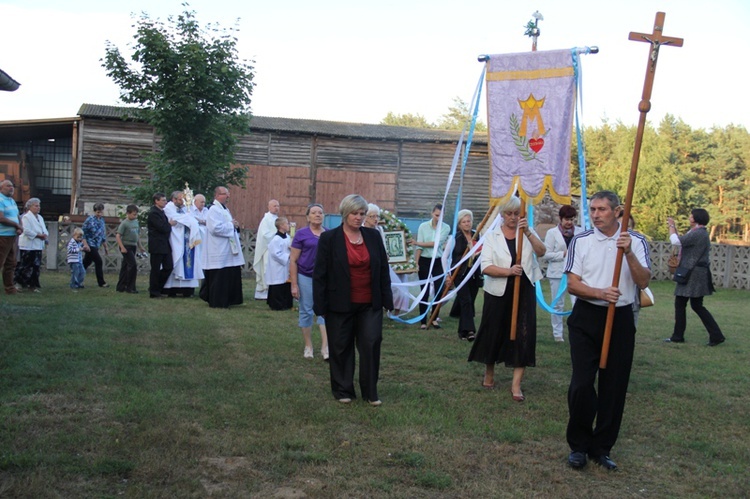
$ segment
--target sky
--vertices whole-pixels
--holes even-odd
[[[750,14],[748,0],[608,0],[538,0],[534,2],[498,0],[383,0],[379,2],[354,0],[280,0],[268,1],[190,0],[189,7],[203,26],[212,22],[226,28],[236,26],[240,57],[254,61],[256,87],[252,99],[253,115],[377,124],[390,112],[420,114],[433,123],[446,113],[456,97],[470,103],[482,70],[478,55],[522,52],[531,50],[531,40],[523,33],[535,10],[541,12],[539,51],[598,45],[599,54],[582,56],[583,125],[598,126],[604,121],[637,124],[650,45],[627,40],[630,32],[651,33],[657,10],[666,13],[663,35],[685,39],[683,48],[664,46],[660,52],[648,119],[655,126],[668,112],[694,128],[724,127],[731,124],[750,128],[750,99],[746,96]],[[162,20],[183,11],[182,0],[66,0],[0,0],[0,68],[22,84],[16,92],[0,92],[0,121],[74,117],[81,104],[121,105],[118,88],[106,75],[101,63],[108,40],[127,55],[135,33],[134,21],[141,12]]]

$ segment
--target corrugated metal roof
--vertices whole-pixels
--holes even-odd
[[[388,140],[422,142],[441,142],[456,143],[460,138],[460,132],[384,125],[287,118],[258,116],[252,116],[250,123],[250,131],[267,131],[366,139],[377,140]],[[79,116],[93,118],[121,119],[125,117],[129,108],[125,107],[90,104],[83,104],[78,112]],[[487,144],[487,133],[479,133],[474,135],[474,142]]]

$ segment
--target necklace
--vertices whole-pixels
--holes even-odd
[[[357,236],[358,236],[356,240],[353,240],[345,230],[345,234],[350,243],[354,245],[358,245],[362,243],[362,237],[361,232],[358,232]]]

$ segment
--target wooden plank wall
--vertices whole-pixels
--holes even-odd
[[[338,213],[339,202],[346,194],[359,193],[370,201],[403,217],[427,219],[433,205],[442,200],[455,149],[455,144],[325,137],[310,134],[275,132],[254,132],[240,138],[236,155],[237,163],[249,167],[245,189],[231,187],[230,210],[246,229],[256,229],[266,210],[268,200],[274,198],[281,202],[281,213],[300,226],[306,224],[304,213],[309,202],[322,202],[327,213]],[[151,127],[144,124],[111,120],[86,119],[82,127],[82,160],[79,205],[96,202],[128,204],[125,188],[136,184],[146,172],[143,155],[151,151],[156,142]],[[486,145],[474,143],[464,179],[463,206],[473,210],[478,222],[488,208],[488,187],[489,169]],[[459,179],[457,174],[449,194],[448,207],[455,202]],[[447,222],[452,223],[452,207],[446,211]]]
[[[306,223],[305,214],[306,208],[309,203],[309,168],[303,167],[275,167],[255,165],[251,165],[247,176],[245,190],[235,186],[230,188],[230,201],[229,208],[235,218],[239,221],[243,228],[256,229],[267,211],[268,201],[276,198],[281,203],[280,214],[297,223],[299,228]]]
[[[81,182],[78,188],[78,208],[82,209],[84,203],[102,202],[112,204],[126,204],[130,202],[125,193],[126,188],[137,185],[142,177],[146,175],[144,156],[152,151],[154,140],[152,128],[146,124],[109,120],[86,120],[81,128],[82,146],[79,153],[81,158]]]

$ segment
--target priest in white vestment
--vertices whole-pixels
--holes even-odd
[[[168,219],[178,222],[171,228],[170,243],[172,251],[173,269],[165,285],[163,293],[171,297],[179,295],[186,297],[192,296],[195,288],[199,286],[199,280],[204,278],[201,263],[196,257],[195,248],[200,245],[202,239],[197,219],[191,214],[185,204],[183,191],[173,191],[170,203],[165,206],[164,211]]]
[[[260,223],[256,236],[256,243],[253,262],[253,269],[256,275],[256,279],[255,300],[267,300],[268,285],[265,281],[266,268],[268,264],[268,246],[271,240],[275,236],[276,232],[275,222],[278,216],[280,205],[277,200],[273,199],[268,202],[268,211],[264,216]]]
[[[226,206],[230,196],[227,187],[220,186],[215,189],[213,203],[208,212],[206,223],[206,237],[203,256],[203,269],[205,277],[200,292],[200,297],[213,308],[225,308],[243,303],[242,284],[241,272],[245,263],[238,231],[240,226],[238,221],[234,219]]]

